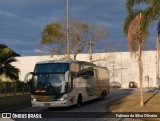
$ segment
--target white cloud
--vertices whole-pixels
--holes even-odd
[[[0,16],[4,16],[10,18],[18,18],[18,15],[14,14],[10,12],[5,11],[1,9],[0,10]]]

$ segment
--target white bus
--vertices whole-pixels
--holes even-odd
[[[47,61],[39,62],[35,65],[34,72],[30,72],[26,74],[24,81],[28,81],[28,77],[31,73],[32,76],[31,81],[31,103],[33,107],[67,107],[73,105],[77,105],[78,108],[81,104],[83,102],[99,98],[104,99],[106,95],[110,94],[109,81],[109,70],[105,67],[99,67],[94,64],[89,62],[79,61],[69,61],[65,60],[63,61]]]

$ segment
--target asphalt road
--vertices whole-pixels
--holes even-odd
[[[128,119],[124,119],[118,118],[120,119],[110,118],[104,118],[104,116],[102,115],[101,117],[101,115],[97,118],[95,118],[97,114],[105,114],[103,113],[108,112],[111,110],[106,110],[105,108],[107,104],[108,106],[114,102],[115,101],[119,99],[129,95],[133,93],[135,93],[138,91],[135,89],[111,89],[111,91],[109,95],[104,99],[106,100],[96,100],[89,102],[85,103],[79,108],[72,107],[66,108],[57,108],[50,110],[49,110],[46,108],[38,108],[28,107],[24,109],[20,109],[12,111],[14,112],[18,112],[25,113],[25,112],[30,113],[36,113],[41,114],[48,113],[49,115],[55,117],[52,115],[60,113],[59,114],[61,115],[54,118],[48,118],[36,119],[32,119],[33,120],[40,121],[38,120],[48,121],[52,120],[57,121],[91,121],[89,120],[96,121],[126,121],[124,120],[128,121]],[[8,121],[30,121],[31,119],[23,119],[17,118],[19,119],[5,119]],[[75,116],[80,114],[83,117],[84,114],[87,114],[85,113],[89,114],[88,118],[83,118],[82,118],[78,116],[78,118]],[[66,118],[64,117],[68,114],[67,113],[72,116],[70,118]],[[1,118],[0,120],[1,121]]]

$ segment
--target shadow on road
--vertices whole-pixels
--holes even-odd
[[[50,108],[43,110],[46,111],[68,111],[76,109],[79,109],[75,106],[77,105],[72,105],[74,106],[64,107],[56,107],[52,108],[51,106]],[[82,106],[78,108],[84,108],[89,106],[90,105],[98,104],[99,103],[104,101],[106,100],[96,99],[90,101],[84,102],[80,105]],[[107,99],[107,98],[108,97],[104,98]]]
[[[110,96],[109,94],[105,99],[106,100],[101,100],[97,99],[92,101],[84,102],[80,108],[75,108],[77,107],[73,106],[66,108],[56,108],[50,109],[48,110],[47,108],[42,110],[40,110],[36,112],[29,112],[32,113],[42,114],[42,118],[43,117],[51,118],[46,120],[53,120],[53,118],[56,120],[60,120],[62,121],[67,119],[69,121],[72,119],[73,119],[73,121],[78,119],[78,120],[82,119],[82,121],[83,121],[87,120],[84,118],[88,118],[88,121],[91,119],[95,119],[95,121],[99,120],[96,118],[105,118],[103,119],[111,118],[115,118],[115,113],[112,112],[109,108],[114,102],[119,101],[120,101],[119,103],[121,103],[121,100],[122,99],[134,93],[136,91],[133,89],[118,89],[114,90],[111,90]],[[104,108],[105,106],[106,105],[107,110],[97,110],[100,108]],[[23,119],[14,119],[14,121],[20,121]],[[115,121],[120,121],[119,119]],[[81,109],[85,109],[86,110],[81,110]],[[25,120],[29,120],[31,119],[27,119]],[[54,118],[58,118],[56,119]],[[38,120],[40,120],[39,118]],[[42,120],[44,120],[43,118]]]
[[[157,92],[153,94],[150,98],[145,101],[144,104],[145,106],[157,93],[158,95],[158,90]]]
[[[111,100],[106,104],[105,109],[106,107],[106,111],[110,111],[109,107],[116,102],[121,103],[121,100],[134,93],[135,93],[135,89],[114,89],[112,90],[114,94],[109,95],[107,98]]]

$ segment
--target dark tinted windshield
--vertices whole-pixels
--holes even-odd
[[[69,70],[69,64],[67,63],[49,63],[45,64],[36,64],[34,72],[37,73],[64,73]]]
[[[65,93],[66,91],[65,87],[66,88],[65,78],[64,74],[35,74],[32,79],[32,93],[43,94],[54,94]]]

